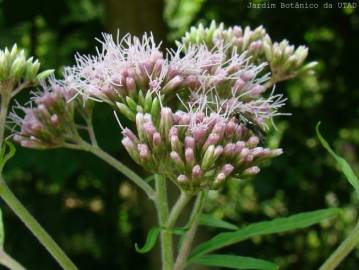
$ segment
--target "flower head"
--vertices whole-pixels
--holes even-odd
[[[252,29],[248,26],[243,29],[241,26],[237,26],[225,28],[223,23],[217,25],[214,20],[209,27],[205,27],[201,24],[197,27],[192,27],[176,45],[181,46],[188,47],[194,44],[205,44],[210,48],[221,46],[234,49],[239,54],[246,53],[251,63],[258,64],[268,62],[269,64],[266,69],[272,73],[272,82],[275,83],[302,75],[313,74],[317,62],[304,63],[308,54],[308,49],[304,46],[300,46],[296,48],[286,40],[279,42],[272,42],[270,37],[262,26]]]
[[[211,25],[209,27],[205,27],[201,24],[198,25],[198,27],[191,27],[190,31],[185,34],[181,41],[176,43],[180,46],[182,45],[187,46],[194,44],[206,44],[210,48],[221,46],[235,48],[238,54],[245,52],[252,56],[252,60],[255,61],[255,59],[263,54],[263,38],[267,35],[266,31],[262,26],[252,29],[248,26],[243,29],[241,26],[237,26],[226,28],[223,23],[217,25],[216,21],[212,21]]]
[[[19,50],[15,43],[11,50],[5,49],[0,51],[0,95],[8,94],[14,90],[18,92],[26,86],[34,85],[38,83],[53,73],[53,70],[47,70],[39,73],[40,64],[38,60],[34,60],[32,57],[27,59],[24,50]]]
[[[137,136],[127,128],[123,130],[124,139],[122,143],[132,158],[139,164],[149,171],[164,174],[184,189],[194,191],[201,189],[217,189],[229,178],[234,176],[243,177],[256,174],[260,171],[258,166],[262,161],[276,156],[282,153],[281,149],[271,149],[258,146],[260,140],[234,118],[226,118],[217,114],[213,113],[208,116],[201,112],[196,113],[179,111],[174,113],[171,109],[164,107],[161,111],[161,117],[158,123],[148,114],[138,113],[136,117]]]
[[[74,122],[74,108],[73,103],[68,102],[73,98],[73,92],[67,90],[64,86],[60,84],[53,78],[51,78],[48,83],[42,85],[44,91],[37,93],[35,93],[32,99],[32,103],[30,107],[20,107],[16,108],[24,113],[23,117],[14,112],[11,115],[12,120],[20,127],[20,130],[15,132],[13,139],[24,147],[41,149],[46,148],[54,148],[63,146],[67,142],[73,142],[78,137]]]

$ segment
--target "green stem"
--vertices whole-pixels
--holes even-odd
[[[324,263],[319,269],[320,270],[331,270],[336,268],[345,258],[357,245],[359,242],[359,220],[357,224],[351,233],[348,236]]]
[[[8,109],[8,107],[10,100],[11,96],[5,91],[6,92],[2,94],[1,98],[0,117],[0,150],[3,144],[5,131],[6,125],[6,121]]]
[[[80,144],[64,144],[67,148],[86,151],[91,153],[95,155],[105,161],[109,164],[127,177],[134,182],[137,186],[141,188],[151,200],[155,200],[155,192],[152,187],[139,176],[129,168],[121,162],[110,155],[104,151],[98,146],[89,144],[85,142],[81,142]]]
[[[88,127],[88,132],[90,139],[92,145],[97,146],[98,146],[97,140],[96,137],[94,130],[93,125],[92,117],[87,117],[86,119],[87,129]]]
[[[58,245],[51,237],[35,219],[27,210],[11,191],[0,175],[0,195],[2,198],[12,210],[21,220],[35,236],[40,242],[49,252],[61,266],[64,270],[76,270],[78,269],[72,261],[67,256]]]
[[[187,261],[188,256],[191,250],[192,244],[197,231],[199,222],[199,218],[203,209],[205,198],[205,194],[206,193],[202,192],[198,194],[191,216],[189,220],[189,224],[190,228],[184,236],[184,240],[181,246],[174,266],[173,270],[182,270],[185,268]]]
[[[166,228],[170,229],[170,228],[174,227],[179,216],[187,205],[193,196],[183,191],[182,190],[179,198],[173,207],[169,216]]]
[[[26,268],[24,267],[18,262],[9,255],[1,248],[0,249],[0,264],[1,264],[8,268],[12,270],[26,270]]]
[[[166,179],[162,176],[155,174],[155,182],[157,194],[156,201],[156,205],[158,213],[159,224],[162,228],[166,226],[168,222],[169,214],[167,192],[167,188]],[[162,266],[162,270],[173,270],[173,244],[172,233],[170,230],[162,229],[160,237],[161,241],[161,248]]]

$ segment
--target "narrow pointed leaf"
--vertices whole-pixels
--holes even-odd
[[[340,210],[336,208],[332,208],[328,209],[318,210],[315,211],[297,214],[289,217],[277,218],[270,221],[266,221],[252,224],[234,232],[229,232],[221,233],[196,247],[191,254],[190,258],[192,259],[215,250],[246,240],[252,237],[283,232],[304,228],[318,223],[324,219],[337,215]]]
[[[135,244],[135,248],[138,253],[146,253],[150,251],[155,245],[158,237],[161,230],[159,227],[153,227],[149,232],[146,239],[145,245],[141,248],[138,247],[137,243]]]
[[[317,135],[322,145],[333,157],[337,162],[341,170],[346,177],[348,181],[354,188],[358,196],[359,196],[359,181],[350,166],[346,161],[346,160],[336,154],[332,149],[326,140],[321,135],[319,130],[320,122],[317,123],[316,129]]]
[[[202,214],[200,217],[199,223],[200,225],[204,225],[209,227],[213,227],[231,230],[238,230],[238,227],[235,225],[230,223],[206,214]]]
[[[250,270],[248,269],[267,270],[274,270],[279,269],[277,265],[271,262],[259,259],[248,257],[239,256],[231,255],[207,255],[205,256],[201,256],[191,260],[191,264],[198,264],[208,266],[216,267],[220,267],[232,269],[243,269]]]
[[[16,151],[16,149],[14,145],[10,142],[9,141],[5,141],[1,150],[0,157],[0,173],[1,173],[4,167],[8,160],[10,160],[14,155]],[[6,151],[7,146],[9,148],[9,152],[7,154]]]

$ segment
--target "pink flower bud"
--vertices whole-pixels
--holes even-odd
[[[195,141],[193,137],[186,136],[185,139],[185,148],[190,148],[194,150],[195,148]]]
[[[161,144],[161,137],[159,132],[155,132],[153,135],[153,145],[157,147],[159,147]]]
[[[180,156],[177,152],[173,151],[170,154],[170,158],[172,159],[179,170],[184,170],[185,168],[184,162],[182,160]]]
[[[246,144],[247,147],[252,148],[257,146],[259,142],[259,138],[256,136],[251,136],[248,140]]]
[[[143,124],[143,130],[146,135],[146,137],[150,140],[155,132],[157,132],[157,131],[152,122],[153,121],[148,121]]]
[[[195,127],[192,132],[193,137],[196,143],[201,144],[205,138],[206,132],[205,128],[203,127],[197,126],[199,127]]]
[[[271,152],[270,156],[272,157],[276,157],[282,154],[283,154],[283,149],[280,148],[278,149],[271,150]]]
[[[224,134],[226,126],[226,124],[224,122],[220,121],[221,122],[217,122],[213,128],[212,133],[215,133],[219,135],[219,138],[222,138]]]
[[[254,157],[254,158],[258,157],[262,157],[263,155],[263,147],[257,147],[253,149],[251,153],[251,155],[255,156]]]
[[[155,63],[153,68],[153,72],[155,75],[159,75],[161,72],[163,66],[164,60],[162,59],[157,59]]]
[[[177,181],[181,184],[185,184],[184,183],[188,182],[188,177],[185,175],[180,175],[177,177]]]
[[[258,85],[254,85],[250,90],[250,95],[253,97],[257,96],[263,93],[266,89],[265,90],[264,86],[257,84]]]
[[[223,173],[219,173],[216,177],[214,182],[216,185],[221,184],[223,183],[226,178],[226,175]]]
[[[187,77],[186,77],[184,81],[183,82],[183,86],[185,86],[191,89],[195,89],[199,87],[200,83],[200,82],[196,76],[191,75]]]
[[[136,83],[135,84],[135,79],[131,77],[127,77],[126,80],[126,87],[128,91],[129,96],[132,97],[136,96],[137,92]]]
[[[178,87],[183,81],[183,79],[182,77],[177,75],[178,76],[176,76],[169,81],[162,89],[163,94],[164,93],[167,93],[172,91]]]
[[[226,164],[222,167],[221,171],[226,177],[230,175],[233,171],[234,170],[234,166],[228,163]]]
[[[51,124],[56,127],[60,126],[59,125],[59,116],[58,118],[57,114],[53,114],[50,119]]]
[[[202,148],[203,152],[204,151],[211,145],[216,145],[218,142],[220,138],[218,134],[215,134],[211,133],[208,137]]]
[[[170,142],[172,151],[180,152],[181,150],[181,144],[177,135],[172,135],[170,138]]]
[[[122,130],[122,134],[124,137],[128,137],[132,142],[136,143],[140,142],[139,141],[137,137],[130,129],[126,128]]]
[[[227,137],[231,137],[234,133],[237,127],[237,124],[233,121],[232,120],[228,122],[225,127],[225,134]]]
[[[146,144],[138,144],[138,151],[141,159],[144,160],[149,160],[151,155],[149,148]]]
[[[245,142],[241,141],[237,141],[239,142],[236,142],[236,147],[235,151],[236,153],[240,153],[245,146]]]
[[[194,161],[195,161],[194,152],[192,148],[186,148],[185,151],[185,155],[186,163],[190,165],[193,165]]]
[[[219,157],[223,152],[224,149],[223,148],[220,144],[218,147],[217,145],[214,151],[214,157],[215,159],[219,158]]]
[[[189,115],[187,114],[183,114],[179,119],[178,124],[183,126],[187,126],[190,122],[191,119]]]
[[[172,136],[178,136],[178,131],[177,127],[174,127],[174,126],[170,128],[169,135],[170,139]]]
[[[227,156],[233,156],[235,154],[235,150],[236,148],[235,144],[231,143],[229,143],[225,145],[224,150],[224,154]]]
[[[233,29],[233,33],[235,37],[241,37],[243,32],[241,27],[239,26],[234,26]]]
[[[169,131],[172,126],[173,122],[172,112],[170,108],[164,107],[163,107],[161,111],[160,128],[160,133],[162,138],[167,138],[168,134],[169,136]]]
[[[227,73],[230,74],[231,74],[235,73],[239,71],[241,67],[241,65],[237,63],[232,63],[227,69]]]
[[[252,176],[258,174],[260,172],[260,168],[256,166],[251,166],[253,167],[250,167],[245,170],[244,169],[243,175],[246,176]]]
[[[192,178],[197,179],[201,177],[202,177],[203,173],[200,166],[199,165],[195,165],[192,169]]]
[[[254,73],[251,71],[247,70],[247,71],[242,72],[240,76],[240,78],[246,82],[251,80],[254,76]]]

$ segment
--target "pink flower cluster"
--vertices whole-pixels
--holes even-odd
[[[32,99],[32,107],[17,107],[24,113],[24,117],[15,112],[11,114],[12,121],[22,128],[14,134],[14,140],[24,147],[40,149],[62,147],[65,142],[72,141],[78,135],[74,123],[74,103],[68,102],[72,99],[74,92],[68,91],[60,84],[52,78],[47,85],[43,85],[43,91],[36,94]]]
[[[153,119],[150,114],[138,113],[136,119],[137,135],[127,128],[122,131],[124,136],[122,143],[132,158],[139,164],[151,172],[164,174],[184,189],[195,192],[200,189],[215,189],[219,187],[231,176],[244,177],[257,174],[260,170],[258,166],[263,161],[282,154],[282,149],[271,149],[258,146],[260,140],[234,118],[228,119],[214,113],[208,116],[200,112],[188,112],[178,111],[174,113],[170,108],[164,107],[161,111],[161,116],[159,120]]]

